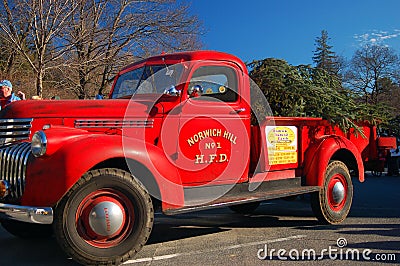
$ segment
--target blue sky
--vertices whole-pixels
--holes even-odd
[[[331,1],[321,0],[317,1],[301,0],[191,0],[191,11],[202,20],[205,33],[202,38],[205,49],[217,50],[233,54],[248,62],[254,59],[263,59],[269,57],[284,59],[293,65],[306,64],[312,64],[312,58],[315,47],[315,39],[321,35],[321,30],[327,30],[330,40],[329,44],[333,46],[333,51],[349,60],[356,49],[360,48],[362,44],[375,42],[392,47],[399,55],[400,51],[400,0],[339,0]]]

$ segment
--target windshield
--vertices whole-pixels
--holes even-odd
[[[183,67],[180,63],[175,65],[152,65],[146,66],[127,72],[123,74],[117,79],[113,92],[112,97],[113,99],[120,98],[137,94],[163,94],[165,90],[177,85],[182,74]]]

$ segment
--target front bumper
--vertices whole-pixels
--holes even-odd
[[[50,207],[39,207],[23,206],[8,204],[0,203],[0,219],[13,220],[30,223],[43,224],[52,224],[53,220],[53,209]]]

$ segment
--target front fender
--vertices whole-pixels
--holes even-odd
[[[342,152],[344,151],[349,154],[351,154],[356,164],[358,171],[358,178],[360,182],[364,182],[364,167],[362,158],[360,153],[357,148],[352,142],[345,138],[340,136],[332,135],[324,136],[319,139],[307,149],[305,157],[304,171],[303,174],[306,178],[306,184],[309,185],[322,186],[323,184],[325,174],[328,164],[333,159],[335,154],[340,151]]]
[[[89,134],[75,139],[71,138],[60,146],[53,154],[39,158],[30,157],[27,167],[26,189],[22,200],[22,204],[28,204],[34,206],[54,206],[63,196],[77,181],[83,174],[98,164],[104,161],[115,158],[128,158],[135,161],[148,169],[154,177],[160,190],[160,194],[164,209],[175,208],[179,206],[183,206],[184,199],[183,190],[181,183],[181,179],[176,169],[165,156],[161,149],[141,140],[124,138],[123,143],[120,135]]]

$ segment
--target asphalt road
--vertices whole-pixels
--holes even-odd
[[[355,193],[352,209],[348,218],[341,225],[319,225],[313,216],[307,195],[292,202],[276,200],[265,203],[258,208],[254,214],[247,216],[232,213],[228,208],[224,208],[170,217],[157,214],[153,231],[149,241],[133,260],[128,261],[124,265],[279,265],[316,264],[337,265],[388,265],[400,264],[400,177],[373,177],[367,174],[366,181],[362,184],[354,179]],[[23,240],[13,237],[0,227],[0,265],[77,265],[63,253],[53,238],[44,240]]]

